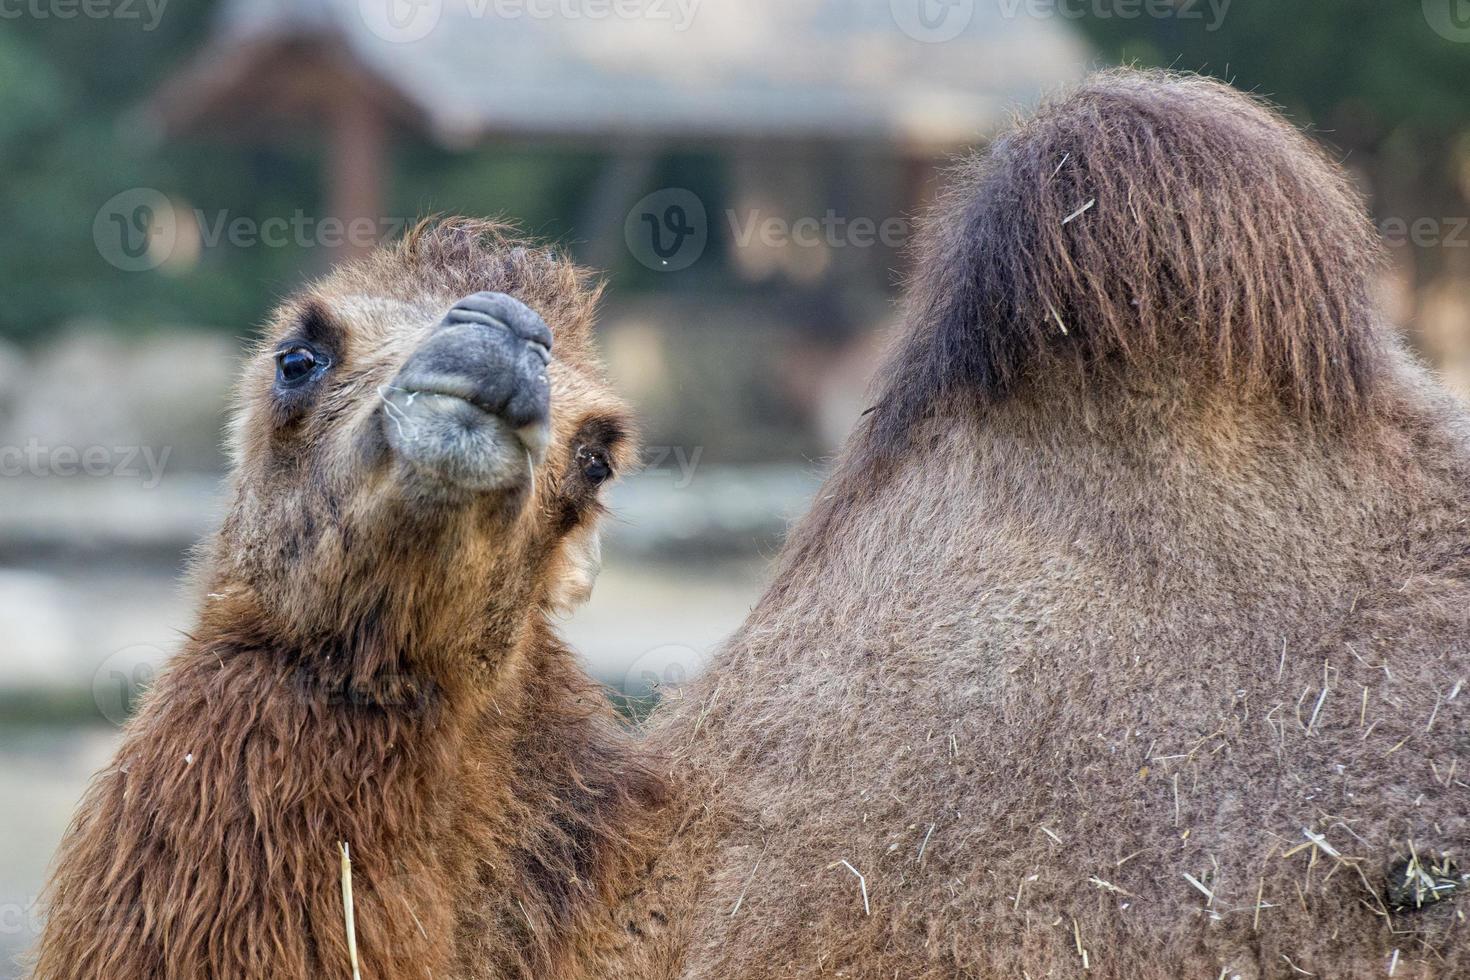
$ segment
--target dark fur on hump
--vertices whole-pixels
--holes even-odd
[[[1276,397],[1290,411],[1320,421],[1349,419],[1360,411],[1373,385],[1376,356],[1370,282],[1379,252],[1359,194],[1322,150],[1257,101],[1211,79],[1171,73],[1118,70],[1098,75],[1003,135],[986,151],[962,165],[920,243],[908,309],[909,326],[876,421],[883,443],[904,442],[911,425],[939,401],[970,393],[986,400],[1005,398],[1036,377],[1077,371],[1092,384],[1103,369],[1117,376],[1197,369],[1240,390]]]

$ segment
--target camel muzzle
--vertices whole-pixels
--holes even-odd
[[[549,436],[550,396],[548,373],[553,338],[541,317],[520,301],[502,293],[481,292],[458,301],[436,326],[427,341],[407,360],[392,383],[383,389],[385,432],[396,451],[422,473],[475,490],[503,490],[529,480],[535,467],[544,457]]]

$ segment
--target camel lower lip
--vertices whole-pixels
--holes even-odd
[[[425,397],[450,400],[470,406],[487,415],[495,415],[494,411],[482,404],[458,392],[424,388],[425,389],[413,389],[399,388],[398,391],[406,395],[405,403],[410,404],[419,397]]]
[[[383,426],[395,453],[419,475],[444,485],[479,491],[502,491],[530,483],[536,466],[544,457],[550,429],[544,422],[515,429],[499,414],[458,394],[428,388],[414,389],[392,386],[383,391]]]
[[[429,388],[413,389],[399,388],[398,391],[406,395],[403,407],[408,407],[416,398],[423,397],[448,400],[452,402],[466,405],[487,416],[494,418],[499,417],[497,412],[482,403],[459,392]],[[513,430],[517,438],[532,455],[533,459],[539,463],[544,457],[549,439],[549,427],[544,423],[533,423]]]

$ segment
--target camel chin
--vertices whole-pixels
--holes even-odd
[[[476,492],[503,492],[530,486],[535,468],[545,458],[549,432],[543,420],[514,429],[506,419],[457,396],[426,391],[395,390],[383,393],[388,407],[384,414],[385,433],[392,450],[417,474],[441,485]]]

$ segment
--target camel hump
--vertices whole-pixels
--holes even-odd
[[[1370,292],[1381,249],[1361,198],[1341,168],[1324,151],[1264,103],[1215,80],[1173,73],[1119,69],[1099,74],[1019,122],[962,166],[920,240],[908,314],[909,335],[896,363],[890,423],[911,423],[939,398],[963,388],[996,400],[1041,375],[1076,369],[1093,384],[1101,369],[1128,374],[1190,371],[1203,382],[1268,392],[1294,412],[1331,418],[1361,411],[1373,378],[1379,333]]]

